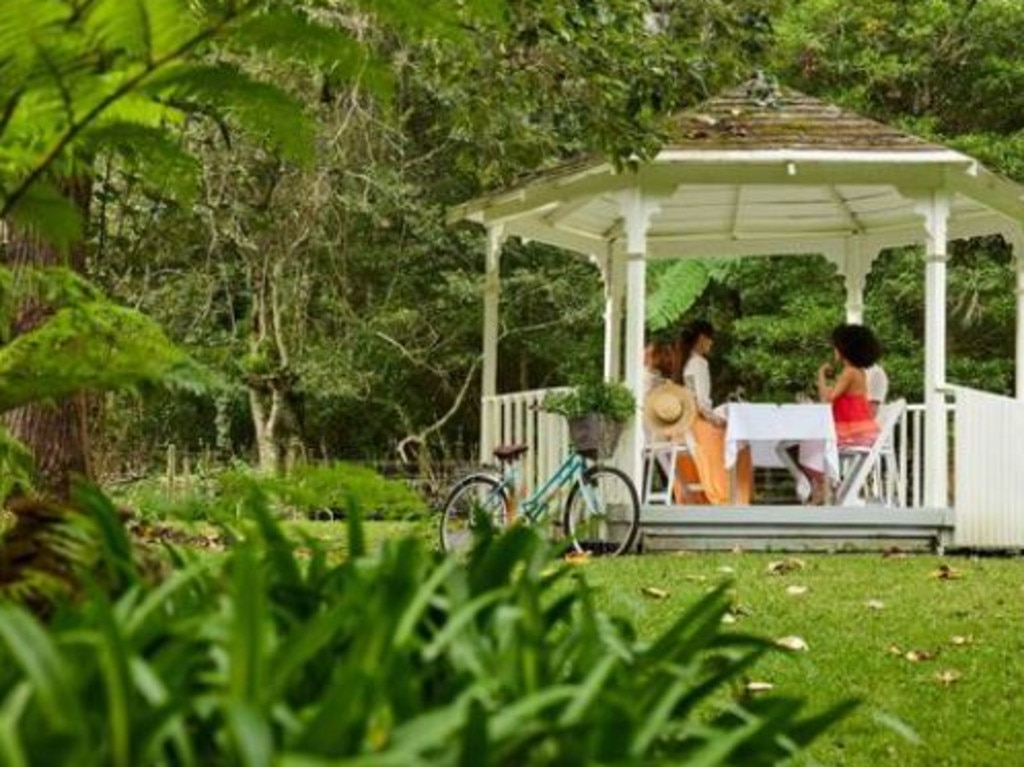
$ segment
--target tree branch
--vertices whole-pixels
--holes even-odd
[[[408,463],[411,461],[407,453],[408,449],[415,444],[423,444],[429,435],[438,431],[459,411],[474,379],[481,360],[478,356],[473,362],[464,379],[456,398],[449,410],[433,423],[415,434],[408,435],[400,441],[395,449],[401,461]]]

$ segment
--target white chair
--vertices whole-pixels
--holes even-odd
[[[870,447],[848,447],[840,450],[841,463],[844,467],[842,479],[835,495],[835,503],[839,506],[856,506],[865,505],[865,500],[862,496],[870,478],[874,477],[879,502],[888,505],[894,505],[902,495],[897,485],[899,477],[894,444],[894,430],[906,409],[906,401],[902,399],[881,406],[878,411],[879,433]]]
[[[677,503],[674,494],[679,456],[693,455],[692,441],[688,438],[685,443],[673,442],[662,442],[647,444],[644,449],[644,474],[643,503],[650,505],[671,505]],[[703,492],[700,482],[682,482],[681,486],[685,502]],[[660,488],[656,488],[656,477],[660,475],[664,476],[664,485]]]

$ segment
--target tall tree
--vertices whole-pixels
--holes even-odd
[[[326,2],[294,7],[249,0],[190,2],[183,0],[139,0],[127,8],[117,1],[35,3],[28,0],[3,0],[0,6],[5,22],[0,38],[0,130],[3,148],[0,169],[0,218],[9,221],[12,261],[19,268],[51,264],[71,243],[79,241],[95,160],[102,155],[124,155],[151,178],[179,180],[177,191],[187,189],[196,164],[175,137],[182,122],[194,114],[216,121],[230,131],[238,128],[292,160],[303,161],[312,157],[312,120],[284,90],[248,72],[237,63],[258,50],[261,56],[331,66],[336,80],[362,76],[375,68],[356,28],[322,23],[321,19],[371,10],[403,30],[414,28],[421,17],[418,4],[400,1],[382,5]],[[46,415],[23,413],[9,423],[37,456],[45,456],[54,469],[47,478],[51,491],[63,491],[68,470],[87,470],[81,429],[81,401],[70,401]],[[47,311],[46,306],[25,306],[14,321],[17,330],[29,330]],[[441,6],[428,19],[432,29],[453,22],[453,12]],[[479,4],[493,12],[492,3]]]

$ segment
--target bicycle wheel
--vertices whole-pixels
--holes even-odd
[[[613,467],[597,466],[589,468],[573,487],[565,505],[563,527],[566,537],[576,551],[599,555],[616,556],[627,552],[633,544],[639,528],[640,506],[638,495],[633,483],[625,473]]]
[[[508,499],[500,479],[488,474],[473,474],[459,481],[452,489],[444,505],[440,521],[440,542],[443,552],[466,553],[472,546],[474,528],[478,526],[482,518],[486,518],[494,528],[500,529],[504,527],[508,518]]]

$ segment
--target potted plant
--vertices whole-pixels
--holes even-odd
[[[542,407],[546,411],[564,416],[568,420],[571,442],[576,450],[583,453],[607,457],[613,453],[623,426],[636,413],[636,401],[631,391],[622,383],[597,380],[587,380],[566,391],[552,392],[545,397]]]

